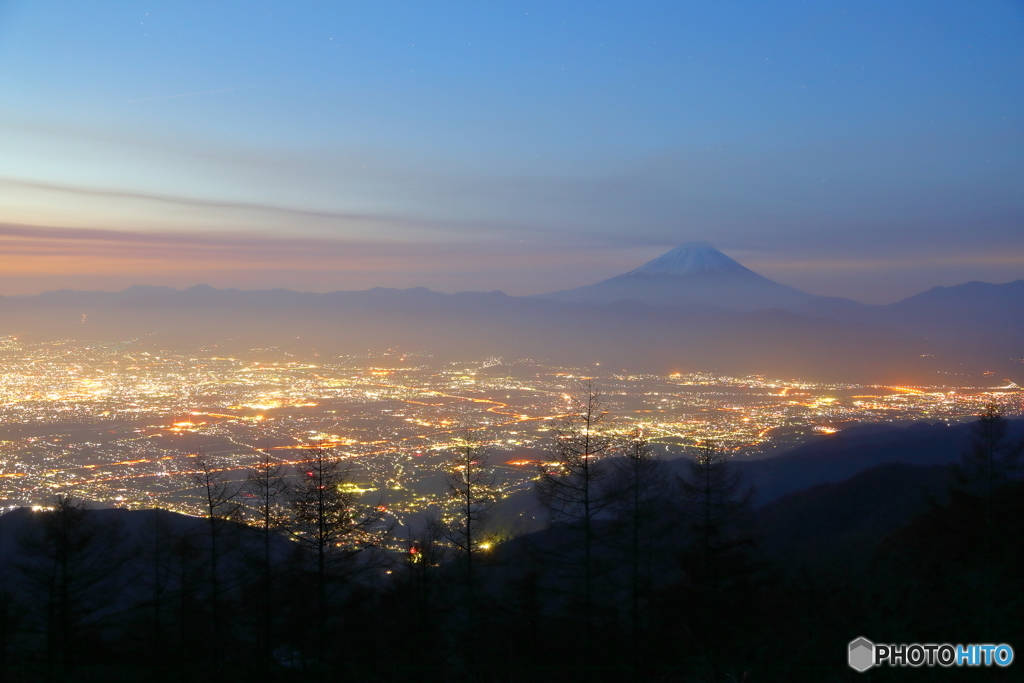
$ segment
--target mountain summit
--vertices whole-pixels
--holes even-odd
[[[751,273],[751,271],[706,242],[700,241],[690,241],[650,261],[626,274],[627,275],[688,275],[705,272],[742,272]]]
[[[650,305],[701,306],[736,311],[746,311],[796,308],[819,298],[815,295],[775,282],[750,270],[706,242],[696,241],[686,243],[624,274],[591,285],[542,295],[537,298],[576,303],[610,303],[618,301],[636,301]]]

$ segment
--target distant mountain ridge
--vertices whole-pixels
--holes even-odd
[[[298,355],[349,354],[396,347],[456,359],[498,355],[510,358],[532,358],[573,367],[600,365],[635,372],[717,371],[833,381],[998,386],[1008,379],[1024,386],[1024,382],[1024,280],[1005,284],[969,283],[953,287],[937,287],[886,307],[812,295],[765,279],[702,242],[677,248],[623,275],[555,297],[513,297],[497,291],[446,294],[423,288],[308,293],[282,289],[260,290],[217,289],[203,284],[183,290],[140,285],[118,292],[53,291],[33,296],[0,296],[0,335],[23,335],[36,340],[70,339],[120,342],[137,337],[162,349],[218,346],[242,352],[257,348],[279,348]],[[736,309],[737,296],[748,306]]]
[[[904,332],[928,340],[951,355],[985,357],[1024,359],[1024,279],[997,284],[973,281],[959,285],[935,287],[895,303],[884,305],[862,304],[848,299],[822,298],[808,302],[792,309],[797,314],[841,322],[855,327],[874,326]]]
[[[613,303],[617,301],[635,301],[650,305],[704,306],[733,311],[752,311],[793,308],[814,301],[820,297],[771,280],[754,272],[705,242],[688,242],[624,274],[591,285],[540,295],[536,298],[575,303]]]

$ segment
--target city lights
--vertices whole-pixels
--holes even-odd
[[[415,512],[433,510],[444,516],[449,505],[441,481],[451,449],[462,443],[466,429],[484,440],[500,473],[499,497],[530,487],[550,441],[550,424],[567,410],[567,398],[588,380],[600,387],[612,416],[611,429],[624,435],[640,426],[659,453],[672,458],[688,446],[714,441],[738,457],[774,451],[815,436],[831,434],[853,422],[962,420],[977,414],[983,404],[994,399],[1019,412],[1022,395],[1018,387],[931,387],[828,385],[758,376],[732,377],[699,372],[664,375],[639,375],[546,366],[533,360],[443,362],[427,356],[381,354],[338,358],[313,365],[293,360],[268,361],[264,349],[249,359],[143,349],[138,342],[118,344],[38,343],[0,337],[0,497],[6,505],[44,505],[57,491],[110,505],[196,511],[189,456],[201,448],[240,481],[266,450],[286,463],[301,464],[310,444],[330,448],[350,463],[353,491],[380,501],[398,524]]]

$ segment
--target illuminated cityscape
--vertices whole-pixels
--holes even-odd
[[[1024,637],[1024,463],[1024,49],[1021,2],[323,2],[69,2],[12,0],[0,9],[0,683],[277,681],[285,683],[642,683],[834,681],[909,679],[959,679],[1022,680]]]
[[[264,450],[289,463],[302,462],[305,448],[319,443],[350,462],[352,484],[399,522],[415,512],[446,507],[444,473],[451,450],[465,430],[473,430],[488,446],[502,497],[531,485],[537,460],[543,460],[551,422],[566,411],[569,396],[589,381],[603,393],[613,430],[624,434],[640,427],[662,455],[677,455],[685,446],[713,440],[738,457],[758,457],[854,422],[962,420],[977,414],[984,403],[997,399],[1012,413],[1021,410],[1019,387],[919,387],[827,385],[757,376],[731,377],[699,372],[666,376],[618,374],[597,368],[551,368],[533,360],[474,359],[455,363],[389,352],[310,362],[276,358],[271,350],[255,349],[249,358],[144,350],[139,342],[85,345],[67,341],[28,343],[11,337],[0,339],[0,498],[6,506],[44,504],[54,493],[67,493],[105,505],[198,512],[189,457],[201,449],[240,482]]]

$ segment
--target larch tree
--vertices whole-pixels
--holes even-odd
[[[51,509],[33,513],[30,524],[18,540],[19,549],[24,559],[19,566],[33,604],[38,610],[45,635],[49,666],[65,673],[57,673],[54,678],[62,678],[75,666],[82,653],[80,642],[82,635],[96,626],[106,607],[112,603],[117,588],[111,579],[127,558],[122,545],[123,531],[119,525],[101,524],[95,517],[96,513],[85,503],[63,494],[53,497]]]
[[[996,637],[990,630],[993,614],[999,610],[1000,598],[992,588],[997,583],[994,573],[1006,548],[997,538],[1002,527],[1006,525],[1006,511],[1000,508],[999,502],[1006,503],[1000,492],[1021,475],[1024,452],[1024,439],[1011,437],[1010,423],[1003,415],[1001,406],[993,401],[985,405],[973,426],[971,440],[953,471],[954,484],[950,492],[952,500],[957,503],[961,514],[966,510],[974,515],[947,520],[951,528],[970,526],[969,536],[980,536],[980,563],[982,570],[977,588],[982,615],[982,627],[987,637]]]
[[[241,484],[230,481],[224,468],[219,466],[210,455],[201,450],[192,457],[192,477],[201,497],[208,537],[208,562],[207,569],[210,594],[211,626],[212,630],[209,642],[211,653],[215,660],[221,657],[225,626],[224,586],[222,581],[221,560],[227,551],[225,533],[230,521],[241,522],[242,510],[238,495],[241,490]]]
[[[176,534],[171,523],[171,514],[165,510],[156,509],[145,512],[146,516],[139,529],[131,562],[131,585],[138,593],[140,605],[143,612],[142,625],[143,638],[150,658],[156,666],[163,667],[168,659],[168,645],[172,607],[173,602]]]
[[[274,542],[276,537],[288,527],[288,497],[290,489],[287,479],[286,465],[275,459],[267,451],[261,451],[261,458],[250,471],[245,484],[245,491],[250,496],[247,506],[250,512],[251,524],[257,528],[261,536],[261,556],[259,560],[259,603],[256,616],[256,644],[260,657],[269,661],[271,654],[272,628],[272,604],[274,597]]]
[[[474,576],[474,560],[485,544],[484,527],[487,514],[495,502],[493,470],[489,467],[487,450],[483,443],[468,431],[459,437],[458,444],[447,464],[446,481],[449,499],[454,502],[454,511],[449,522],[441,526],[442,534],[454,547],[464,561],[466,586],[471,600],[473,592]]]
[[[380,544],[382,532],[377,527],[381,519],[376,507],[360,503],[359,494],[348,486],[350,473],[343,461],[321,446],[314,446],[307,450],[308,459],[302,464],[298,479],[288,496],[291,515],[290,533],[302,548],[308,551],[314,562],[313,575],[316,593],[316,653],[317,665],[322,668],[325,662],[331,591],[332,585],[346,566],[361,553]]]
[[[593,643],[596,570],[595,564],[596,536],[596,520],[612,501],[606,486],[610,470],[606,458],[614,452],[615,440],[607,425],[608,414],[601,393],[591,384],[586,384],[576,395],[570,396],[567,413],[552,425],[553,436],[550,448],[551,461],[540,465],[535,487],[539,502],[548,510],[552,524],[562,528],[578,542],[579,558],[573,558],[581,573],[585,649],[589,659]]]
[[[463,566],[468,634],[470,644],[467,655],[470,672],[475,676],[476,664],[477,597],[476,584],[476,557],[486,547],[484,526],[488,512],[495,502],[493,470],[489,467],[487,450],[482,441],[467,430],[459,437],[457,446],[447,465],[446,480],[449,498],[454,502],[455,510],[449,522],[439,526],[441,533],[454,547]]]
[[[677,478],[677,493],[686,531],[682,560],[683,568],[689,575],[696,599],[696,613],[700,623],[692,632],[699,634],[705,658],[713,671],[718,665],[721,602],[726,584],[746,572],[746,552],[754,544],[754,536],[750,528],[752,489],[743,487],[739,474],[729,461],[724,451],[716,443],[705,443],[699,447],[688,467],[686,475]]]
[[[640,660],[642,636],[649,612],[643,608],[644,600],[651,595],[655,566],[657,545],[670,534],[673,519],[666,509],[670,480],[666,463],[656,456],[649,442],[640,429],[635,429],[621,445],[617,457],[612,460],[612,473],[610,487],[612,497],[610,506],[615,518],[615,538],[613,543],[624,551],[628,566],[628,608],[634,665]]]

